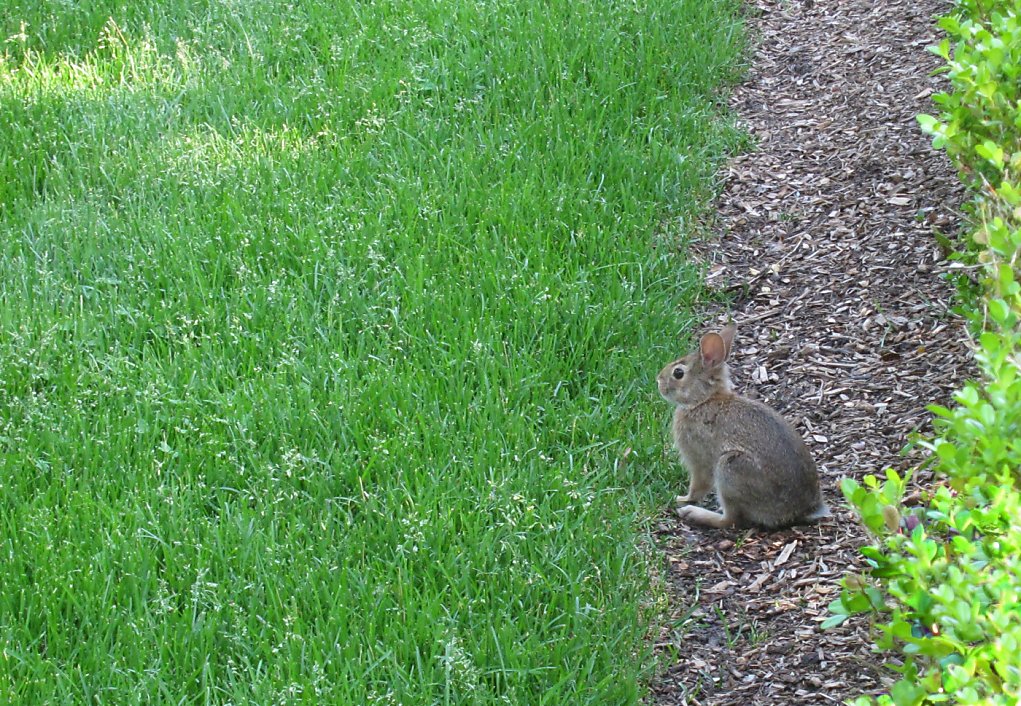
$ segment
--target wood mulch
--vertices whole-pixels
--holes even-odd
[[[858,550],[868,537],[840,496],[840,478],[911,467],[923,458],[919,451],[901,454],[912,432],[931,429],[926,403],[946,403],[972,371],[963,324],[950,313],[954,292],[944,276],[952,267],[933,238],[936,231],[956,232],[963,194],[951,166],[919,130],[914,115],[934,111],[930,96],[943,88],[932,72],[941,63],[925,49],[939,40],[933,20],[950,6],[936,0],[752,0],[749,21],[757,42],[747,81],[734,92],[730,103],[758,143],[755,152],[734,159],[724,171],[717,238],[693,249],[707,266],[709,285],[735,294],[730,312],[718,312],[717,323],[731,316],[740,325],[731,368],[737,390],[773,405],[797,426],[812,448],[834,517],[816,526],[773,532],[712,530],[687,526],[670,513],[658,524],[657,543],[668,559],[660,580],[671,595],[672,617],[655,637],[660,666],[647,703],[661,705],[827,704],[889,688],[893,676],[870,650],[868,623],[858,619],[826,632],[818,628],[845,572],[862,566]]]

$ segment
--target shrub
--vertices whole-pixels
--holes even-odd
[[[937,147],[945,149],[972,191],[970,239],[961,254],[981,264],[980,296],[967,298],[963,306],[975,337],[974,353],[981,377],[955,394],[955,408],[934,406],[936,437],[919,442],[928,449],[938,479],[919,507],[906,508],[903,503],[907,478],[889,470],[884,481],[868,475],[861,484],[846,478],[841,489],[875,537],[875,544],[862,550],[869,566],[868,576],[849,575],[824,627],[839,624],[855,613],[872,614],[877,650],[890,654],[892,666],[902,675],[889,692],[877,700],[862,696],[854,704],[1017,704],[1021,698],[1021,324],[1021,287],[1018,283],[1018,261],[1021,254],[1021,0],[963,0],[939,23],[949,36],[933,50],[945,59],[952,90],[935,98],[942,111],[938,117],[921,115],[918,121]]]

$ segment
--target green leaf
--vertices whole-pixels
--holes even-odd
[[[841,480],[840,486],[841,490],[848,502],[852,503],[856,503],[856,494],[861,488],[861,487],[854,478],[847,477]]]
[[[894,703],[897,706],[916,706],[922,703],[927,691],[906,679],[902,679],[895,683],[890,693]]]
[[[940,122],[934,117],[927,114],[919,114],[915,117],[923,131],[931,135],[935,135],[939,133]]]
[[[1002,170],[1004,163],[1004,150],[998,145],[990,140],[986,140],[982,144],[976,145],[975,152],[998,168]]]
[[[886,611],[885,595],[880,590],[871,587],[864,590],[864,592],[872,608],[877,611]]]
[[[1007,303],[1000,299],[990,299],[987,303],[990,315],[996,322],[1002,325],[1008,321],[1011,315],[1010,307]]]
[[[849,594],[841,598],[845,611],[849,614],[863,613],[871,610],[871,603],[868,597],[863,593],[858,593],[854,594]]]
[[[913,633],[912,625],[908,622],[904,620],[895,620],[888,628],[893,636],[902,640],[907,640],[915,637]]]
[[[846,615],[848,614],[842,599],[839,598],[829,603],[828,608],[829,612],[835,614],[839,614]]]
[[[997,191],[997,195],[1007,203],[1012,206],[1015,206],[1021,203],[1021,191],[1015,185],[1008,181],[1003,181]]]
[[[843,614],[836,614],[826,619],[820,624],[820,628],[825,630],[841,625],[849,619],[850,615],[845,613]]]

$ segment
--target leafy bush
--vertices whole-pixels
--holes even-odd
[[[947,62],[946,71],[953,87],[951,92],[939,94],[933,99],[943,110],[939,118],[922,114],[918,119],[924,130],[934,136],[934,147],[945,149],[966,175],[972,175],[972,181],[986,179],[994,183],[1005,169],[1005,158],[1018,153],[1021,125],[1018,106],[1021,99],[1021,22],[1018,17],[1021,6],[1016,0],[995,0],[985,3],[972,0],[962,0],[958,5],[956,14],[942,18],[938,24],[948,35],[933,51]]]
[[[949,36],[934,50],[946,60],[952,91],[935,97],[942,110],[938,117],[919,115],[920,125],[957,164],[963,181],[973,189],[971,242],[966,246],[981,265],[982,295],[964,303],[975,335],[975,356],[982,377],[956,393],[954,409],[933,405],[938,435],[921,443],[930,450],[938,481],[919,507],[906,508],[903,503],[907,478],[888,470],[886,479],[845,480],[842,489],[877,541],[862,550],[870,568],[867,576],[849,575],[825,625],[837,625],[856,613],[871,613],[876,630],[876,648],[893,654],[892,664],[902,674],[889,693],[876,700],[861,696],[855,703],[909,705],[929,703],[1016,704],[1021,700],[1021,324],[1021,287],[1018,282],[1018,260],[1021,255],[1021,0],[963,1],[939,23]]]

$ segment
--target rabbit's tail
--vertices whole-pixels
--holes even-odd
[[[821,502],[818,508],[806,516],[805,516],[804,520],[808,522],[814,522],[826,518],[831,517],[832,515],[830,508],[825,502]]]

